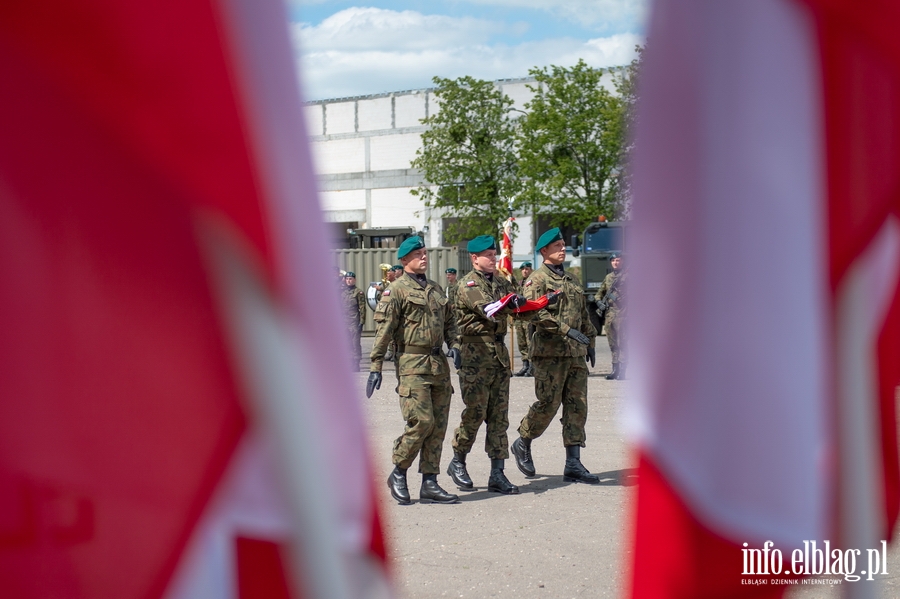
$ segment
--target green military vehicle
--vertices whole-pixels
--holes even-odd
[[[598,220],[587,227],[582,236],[583,243],[579,241],[579,236],[573,235],[571,240],[572,256],[581,258],[581,283],[585,290],[589,313],[592,321],[599,334],[603,323],[603,314],[597,305],[597,301],[602,298],[594,296],[602,284],[607,274],[611,272],[610,256],[614,253],[623,251],[625,240],[625,222],[608,222],[604,220]]]

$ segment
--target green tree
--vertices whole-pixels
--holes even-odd
[[[513,102],[490,82],[466,76],[453,80],[435,77],[435,94],[439,101],[440,111],[420,121],[430,127],[422,135],[422,145],[411,165],[422,171],[427,184],[410,192],[422,199],[426,206],[440,208],[447,217],[459,218],[458,222],[449,226],[444,236],[451,243],[481,234],[498,235],[503,221],[509,216],[511,204],[521,186],[517,171],[515,122],[510,117]]]
[[[535,95],[525,106],[527,111],[520,121],[520,153],[519,172],[524,181],[524,189],[518,204],[521,208],[550,216],[554,225],[571,225],[580,229],[601,214],[614,219],[620,214],[619,177],[625,130],[624,116],[625,105],[621,97],[605,88],[601,80],[608,71],[592,68],[581,59],[573,68],[555,66],[531,69],[530,73],[536,80],[535,85],[528,85]]]

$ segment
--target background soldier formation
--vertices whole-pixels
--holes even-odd
[[[446,294],[436,282],[426,279],[427,251],[421,238],[408,238],[397,251],[403,271],[383,293],[375,311],[377,329],[371,356],[372,365],[366,388],[368,398],[381,386],[384,356],[391,344],[396,344],[396,364],[401,411],[407,424],[394,445],[392,459],[395,467],[387,481],[392,496],[401,504],[411,503],[406,472],[418,454],[423,479],[419,497],[422,502],[455,503],[459,497],[443,490],[436,481],[447,426],[452,389],[447,357],[451,358],[460,376],[464,408],[452,442],[454,454],[446,472],[461,490],[475,489],[466,469],[466,460],[482,423],[486,423],[485,450],[491,462],[488,490],[508,495],[520,492],[504,475],[504,463],[509,455],[507,444],[510,362],[504,342],[507,331],[507,319],[514,309],[546,295],[550,301],[541,309],[516,315],[517,325],[527,323],[535,328],[531,339],[524,328],[520,331],[520,350],[529,370],[534,368],[536,400],[520,423],[518,437],[510,448],[520,471],[528,478],[536,475],[530,449],[532,440],[542,435],[562,404],[563,442],[566,453],[563,475],[565,481],[598,484],[600,478],[588,471],[580,462],[580,448],[585,446],[588,362],[595,366],[594,340],[597,334],[589,319],[583,290],[575,278],[564,271],[565,245],[558,227],[542,234],[536,247],[545,262],[532,274],[529,263],[523,264],[524,283],[518,288],[495,273],[496,243],[491,236],[476,237],[467,246],[474,269],[457,283],[455,269],[447,269],[448,289]],[[509,304],[491,317],[486,316],[485,307],[509,294],[514,294]],[[449,347],[446,356],[441,346]]]
[[[623,291],[625,286],[626,275],[621,254],[612,254],[611,259],[611,265],[614,271],[607,275],[598,291],[600,309],[605,311],[605,329],[612,356],[612,372],[604,378],[608,380],[625,379],[626,361],[626,355],[624,349],[624,340],[623,329],[625,317],[625,311]]]

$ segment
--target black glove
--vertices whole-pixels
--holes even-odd
[[[366,385],[366,397],[370,399],[375,389],[380,389],[382,379],[382,372],[370,372]]]
[[[453,348],[448,351],[447,356],[452,359],[455,369],[459,370],[461,367],[461,355],[459,349]]]
[[[591,347],[587,348],[586,362],[589,361],[592,368],[595,366],[595,359],[596,361],[595,353],[595,349]]]
[[[516,294],[513,298],[512,302],[515,308],[520,308],[524,306],[527,302],[527,300],[524,296]]]
[[[547,306],[553,305],[557,303],[562,292],[560,291],[553,291],[546,294],[547,302]]]
[[[590,341],[588,337],[576,329],[570,328],[566,334],[566,336],[581,344],[586,345],[590,345]]]

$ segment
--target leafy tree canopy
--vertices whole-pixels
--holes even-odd
[[[439,111],[420,122],[430,127],[422,134],[422,147],[418,150],[411,166],[422,171],[427,184],[411,192],[423,199],[426,206],[440,208],[446,216],[460,219],[445,231],[445,238],[452,243],[481,234],[498,235],[502,223],[509,215],[511,205],[521,187],[517,166],[515,122],[510,116],[513,102],[491,82],[466,76],[454,80],[434,77]]]
[[[609,72],[588,66],[582,59],[572,68],[554,66],[529,70],[537,82],[529,87],[535,95],[525,106],[528,111],[520,120],[519,173],[524,182],[524,189],[516,204],[521,208],[550,216],[553,224],[583,227],[602,213],[612,219],[620,214],[619,178],[625,133],[625,103],[620,95],[612,93],[602,85],[602,78]]]

